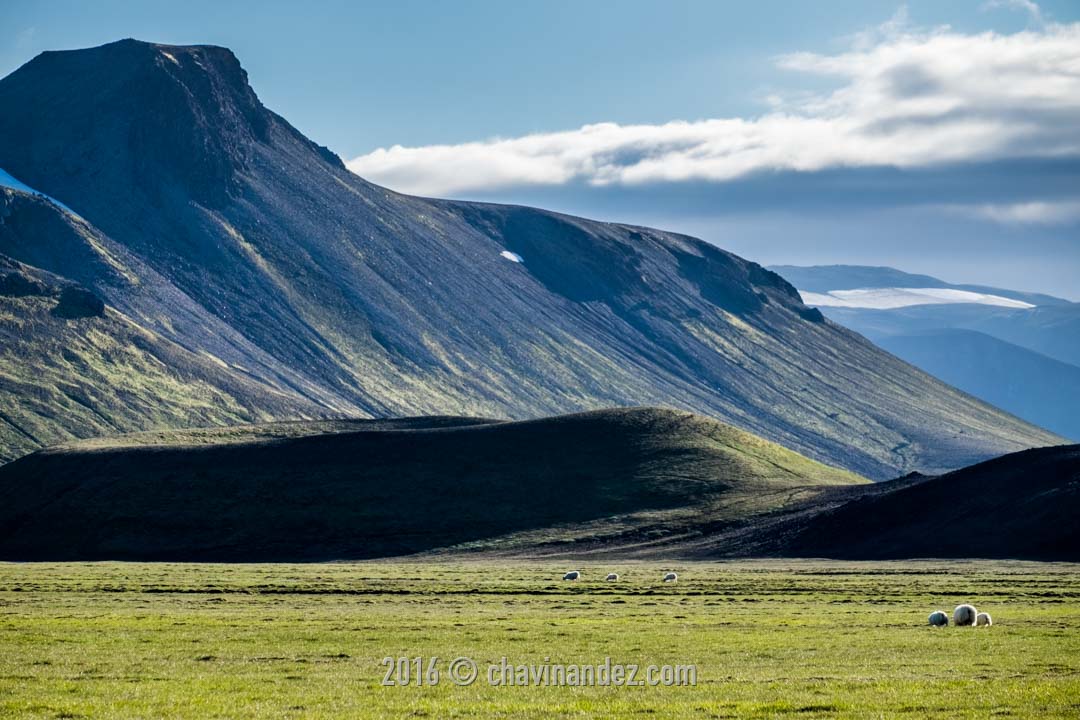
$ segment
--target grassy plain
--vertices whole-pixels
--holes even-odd
[[[1080,713],[1080,565],[1010,562],[841,563],[818,561],[750,561],[723,563],[582,563],[583,581],[559,581],[568,566],[500,560],[487,562],[230,565],[90,563],[0,564],[0,717],[56,718],[591,717],[721,718],[810,717],[1077,717]],[[692,687],[490,687],[484,667],[506,656],[511,664],[552,663],[697,664],[697,685]],[[383,687],[382,657],[439,658],[439,685]],[[968,600],[995,616],[993,628],[929,628],[926,615]],[[469,687],[455,686],[446,674],[447,663],[460,655],[477,661],[481,677]],[[668,569],[680,572],[677,585],[658,582]],[[618,584],[601,580],[609,570],[621,573]]]

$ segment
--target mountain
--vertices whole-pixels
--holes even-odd
[[[805,302],[815,304],[832,320],[863,334],[881,347],[950,384],[1026,420],[1073,439],[1080,439],[1080,422],[1076,413],[1080,367],[1080,304],[1050,296],[981,286],[950,284],[929,276],[913,275],[890,268],[851,266],[794,267],[777,265],[772,268],[796,284]]]
[[[910,306],[891,309],[880,309],[845,307],[823,307],[822,311],[832,320],[873,340],[888,335],[912,334],[945,329],[965,329],[983,333],[1071,365],[1080,366],[1080,303],[1055,306],[1040,306],[1019,310],[965,303]]]
[[[394,421],[331,421],[207,430],[159,432],[73,443],[35,453],[0,468],[0,558],[19,559],[325,560],[399,555],[481,541],[520,531],[544,531],[546,542],[556,541],[561,529],[606,519],[630,527],[662,518],[676,526],[707,512],[712,518],[741,517],[782,506],[821,487],[867,483],[864,478],[817,463],[737,429],[698,416],[668,410],[632,409],[594,412],[532,421],[506,422],[460,418],[424,418]]]
[[[1065,306],[1037,307],[1026,313],[1000,313],[973,319],[964,325],[969,329],[977,330],[1074,366],[1080,366],[1080,302]]]
[[[1080,367],[1061,362],[1027,349],[979,332],[959,329],[945,329],[903,335],[883,336],[876,341],[881,347],[960,389],[1065,437],[1080,441]]]
[[[1080,561],[1080,533],[1073,519],[1080,510],[1080,446],[1063,446],[1020,452],[935,478],[917,475],[878,483],[823,465],[737,429],[700,416],[671,410],[636,407],[514,422],[457,417],[279,423],[215,429],[164,431],[78,441],[34,453],[0,468],[0,558],[11,560],[102,560],[303,561],[384,557],[417,553],[502,555],[535,557],[700,558],[763,556],[868,559],[919,557],[1011,557]]]
[[[942,471],[1022,448],[1057,443],[1061,439],[965,395],[898,360],[804,305],[795,289],[775,273],[693,238],[646,228],[598,222],[528,208],[408,197],[368,183],[259,102],[235,56],[223,47],[167,46],[127,40],[92,49],[44,53],[0,81],[0,167],[24,186],[0,230],[0,254],[77,285],[104,301],[107,317],[122,316],[143,331],[217,364],[222,374],[208,398],[238,377],[272,397],[286,396],[296,409],[248,405],[252,419],[339,416],[462,415],[520,419],[610,406],[666,405],[714,416],[814,458],[878,479],[913,470]],[[83,433],[45,406],[14,426],[34,422],[39,445]],[[209,416],[122,418],[104,409],[107,420],[121,430],[218,422]],[[23,396],[47,391],[30,380],[3,400],[17,406]],[[70,320],[56,333],[90,333],[96,321]],[[74,365],[65,381],[88,392],[93,383]],[[53,228],[26,239],[39,221]],[[21,217],[29,207],[52,218]],[[44,326],[40,342],[54,342]]]

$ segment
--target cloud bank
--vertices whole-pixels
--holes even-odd
[[[772,110],[758,117],[675,121],[654,125],[589,124],[579,129],[449,145],[381,148],[348,162],[349,169],[370,180],[412,194],[458,196],[489,193],[510,188],[574,185],[601,188],[627,188],[685,182],[725,183],[755,174],[877,167],[921,169],[950,164],[1080,156],[1080,23],[1052,24],[1039,19],[1038,27],[1011,34],[961,34],[950,29],[914,30],[900,14],[873,32],[856,35],[847,51],[835,54],[795,53],[776,58],[779,68],[836,82],[831,92],[771,98]],[[1072,209],[974,207],[973,216],[1008,222],[1045,222],[1074,217]]]

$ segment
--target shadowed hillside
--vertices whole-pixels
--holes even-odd
[[[1024,451],[908,486],[900,483],[893,492],[875,493],[818,516],[786,541],[786,546],[779,554],[841,558],[878,559],[916,557],[943,557],[1020,558],[1080,561],[1080,526],[1075,521],[1080,508],[1080,444]]]
[[[515,532],[548,529],[638,513],[645,517],[682,517],[688,511],[741,517],[782,506],[803,486],[866,483],[865,479],[817,463],[741,431],[698,416],[666,410],[636,409],[598,412],[513,423],[448,418],[284,424],[223,430],[143,434],[108,440],[87,441],[36,453],[0,468],[0,558],[17,559],[322,560],[400,555],[484,540]]]
[[[540,531],[524,531],[453,549],[503,557],[619,559],[796,557],[865,560],[924,558],[1001,558],[1080,562],[1080,531],[1074,519],[1080,511],[1080,445],[1042,448],[1016,453],[937,477],[914,474],[886,482],[775,488],[763,486],[736,497],[730,496],[662,513],[644,512]]]
[[[369,417],[451,414],[519,419],[612,406],[665,405],[713,416],[819,460],[880,479],[912,470],[939,472],[1014,450],[1057,442],[1058,438],[954,390],[821,317],[778,275],[697,239],[656,230],[586,220],[533,209],[407,197],[366,182],[261,104],[237,59],[224,47],[168,46],[127,40],[92,49],[44,53],[0,81],[0,167],[26,186],[56,199],[86,220],[77,233],[67,231],[60,206],[14,203],[0,228],[0,254],[78,283],[140,326],[274,393],[286,393],[306,415]],[[34,423],[40,445],[85,432],[56,415],[13,420],[15,434]],[[100,411],[120,430],[157,427],[158,418],[119,422],[106,405]],[[75,366],[68,381],[86,393],[95,385]],[[207,420],[194,415],[172,420],[178,428]],[[299,416],[289,409],[264,408],[281,420]],[[9,397],[49,391],[31,383]]]
[[[911,476],[878,484],[823,465],[727,425],[679,411],[635,407],[516,422],[454,417],[280,423],[201,430],[159,431],[74,442],[27,456],[0,468],[0,559],[263,560],[267,561],[353,559],[425,553],[540,557],[693,558],[782,556],[849,558],[966,557],[1080,560],[1080,535],[1072,519],[1080,509],[1080,445],[1024,451],[939,477]]]

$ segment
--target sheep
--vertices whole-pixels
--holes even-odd
[[[929,616],[928,621],[931,626],[938,627],[943,627],[948,625],[948,615],[943,611],[933,611]]]
[[[977,612],[976,608],[969,604],[961,604],[955,608],[953,615],[955,626],[974,626],[976,622]]]
[[[563,576],[563,580],[574,581],[578,580],[580,577],[580,571],[570,571]]]
[[[674,572],[668,572],[663,578],[663,582],[677,582],[678,578],[677,574]]]
[[[991,616],[987,613],[981,612],[976,615],[975,626],[992,626],[993,622]]]
[[[618,581],[620,576],[616,573],[609,573],[606,578],[606,581]]]

